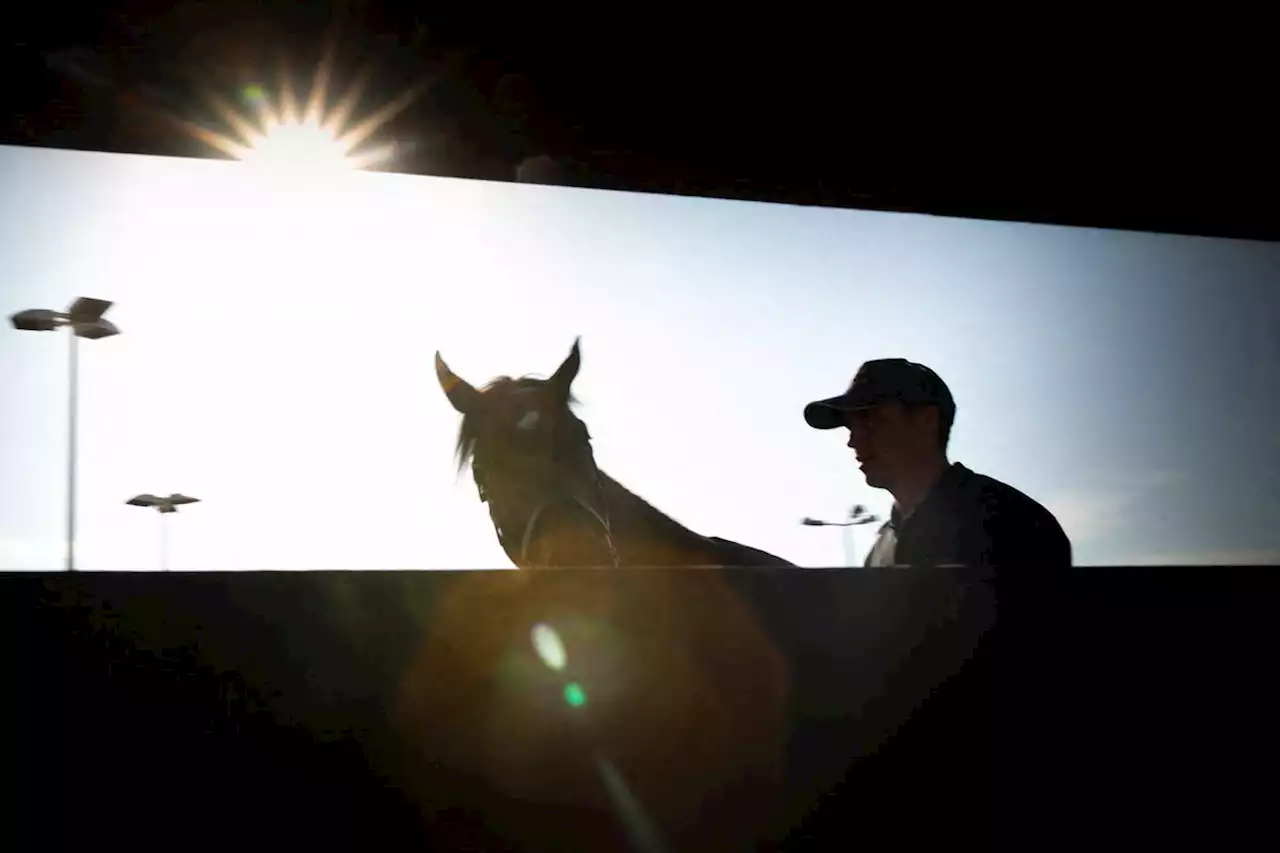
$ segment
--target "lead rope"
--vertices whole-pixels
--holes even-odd
[[[620,568],[620,559],[612,535],[608,506],[604,499],[602,484],[599,471],[597,467],[595,480],[598,500],[603,516],[600,520],[605,530],[605,538],[608,546],[613,568]]]

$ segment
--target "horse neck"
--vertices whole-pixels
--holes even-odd
[[[718,562],[711,544],[707,538],[687,528],[630,491],[603,471],[599,471],[601,494],[611,533],[622,564],[634,566],[684,566],[714,564]]]

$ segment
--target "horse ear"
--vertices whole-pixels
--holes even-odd
[[[581,365],[580,336],[575,341],[569,354],[549,380],[557,389],[560,394],[567,399],[571,386],[579,371]]]
[[[479,393],[475,388],[455,374],[447,365],[437,350],[435,357],[435,368],[438,381],[455,409],[461,413],[466,414],[474,409]]]

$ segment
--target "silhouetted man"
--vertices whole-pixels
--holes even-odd
[[[1071,544],[1058,522],[1045,507],[1011,486],[948,461],[947,447],[957,408],[946,384],[930,368],[902,359],[880,359],[864,363],[844,394],[808,404],[804,412],[807,423],[817,429],[848,428],[850,435],[848,446],[853,449],[869,486],[888,490],[895,499],[894,507],[866,561],[866,566],[960,564],[970,566],[1045,568],[1071,567]]]

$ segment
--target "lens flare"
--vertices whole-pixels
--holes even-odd
[[[248,104],[255,107],[261,107],[267,104],[266,92],[262,86],[258,84],[250,84],[242,89],[242,98]]]
[[[564,696],[566,701],[570,706],[575,708],[585,706],[587,699],[586,694],[582,687],[574,681],[565,686],[564,691]]]
[[[559,671],[565,667],[567,659],[564,647],[556,631],[550,626],[544,623],[537,623],[531,630],[531,640],[534,647],[541,660],[552,670]]]

